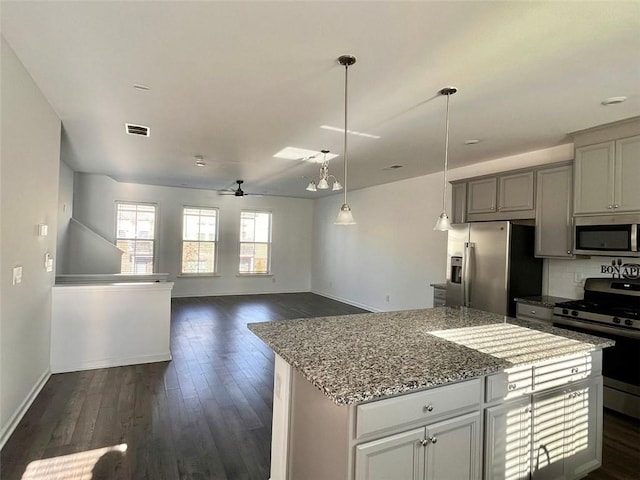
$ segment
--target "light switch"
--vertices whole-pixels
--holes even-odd
[[[21,266],[15,266],[17,267],[13,267],[13,278],[12,283],[13,285],[17,285],[21,283],[22,281],[22,271],[23,267]]]
[[[53,270],[53,258],[49,252],[48,251],[45,255],[45,268],[46,272],[52,272]]]

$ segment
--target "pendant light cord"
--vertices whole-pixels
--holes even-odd
[[[345,84],[344,107],[344,150],[343,154],[344,160],[344,204],[347,204],[347,187],[348,183],[347,180],[347,110],[348,88],[348,64],[345,64]]]
[[[443,200],[443,212],[447,211],[446,210],[446,199],[447,181],[448,159],[449,137],[449,103],[450,95],[451,94],[447,93],[446,114],[445,142],[444,172],[444,177]]]

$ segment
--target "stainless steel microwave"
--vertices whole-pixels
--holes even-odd
[[[639,236],[640,215],[603,215],[599,216],[574,217],[574,254],[618,256],[640,257]]]

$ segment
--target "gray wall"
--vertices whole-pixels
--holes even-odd
[[[56,268],[56,274],[69,273],[69,268],[67,251],[68,251],[69,224],[73,214],[73,194],[74,172],[64,161],[60,161],[59,182],[58,205],[57,259]]]
[[[169,280],[175,282],[172,296],[199,296],[210,295],[310,291],[313,200],[266,196],[249,196],[242,198],[219,195],[215,191],[123,183],[118,182],[104,175],[75,173],[73,217],[112,243],[115,239],[115,201],[126,201],[156,203],[158,207],[157,241],[156,250],[157,259],[156,272],[169,274]],[[180,276],[181,258],[182,206],[219,207],[219,221],[218,270],[219,276],[189,277]],[[272,241],[272,276],[238,276],[240,213],[241,209],[269,210],[273,212]]]
[[[1,289],[0,322],[0,444],[5,440],[14,420],[21,414],[49,373],[51,316],[51,289],[55,273],[45,271],[44,258],[47,251],[56,256],[56,243],[60,138],[60,120],[3,37],[2,40],[1,101],[1,131],[0,232],[0,285]],[[21,284],[12,286],[12,268],[17,265],[23,265],[23,279]],[[37,236],[37,224],[46,223],[49,228],[48,237]]]

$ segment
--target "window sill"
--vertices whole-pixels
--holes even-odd
[[[221,277],[221,275],[217,273],[204,273],[200,274],[196,273],[185,273],[175,276],[178,278],[191,278],[212,277]]]
[[[271,273],[239,273],[235,275],[238,277],[271,277],[274,275]]]

